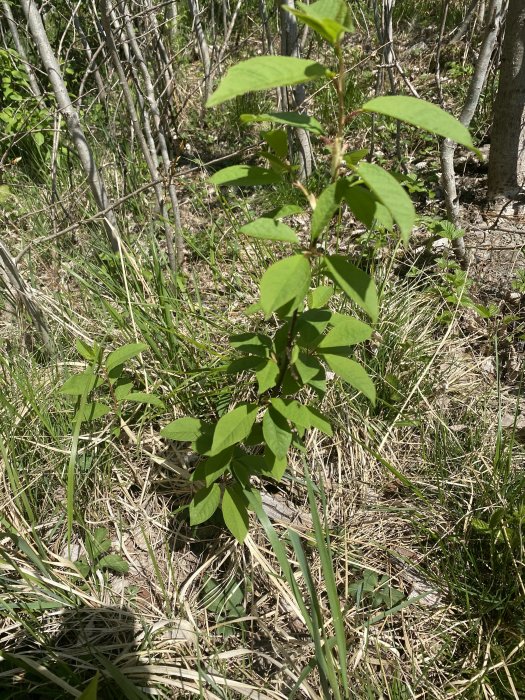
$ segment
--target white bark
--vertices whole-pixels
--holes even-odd
[[[24,65],[32,92],[35,97],[40,98],[42,94],[32,66],[28,60],[24,45],[23,44],[18,33],[18,29],[12,13],[11,8],[7,1],[2,2],[2,6],[16,50],[20,57]]]

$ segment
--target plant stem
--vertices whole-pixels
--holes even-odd
[[[332,154],[332,163],[331,174],[333,183],[337,180],[339,168],[344,148],[343,142],[345,119],[345,107],[344,103],[345,85],[345,73],[343,52],[339,41],[335,46],[335,50],[338,61],[338,74],[335,81],[335,85],[338,97],[338,107],[337,130],[336,136],[334,142]]]

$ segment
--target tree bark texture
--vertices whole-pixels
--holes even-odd
[[[501,61],[499,86],[495,104],[491,140],[488,187],[489,199],[493,201],[499,199],[525,200],[525,0],[510,0],[508,9]]]

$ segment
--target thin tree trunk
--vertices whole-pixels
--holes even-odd
[[[20,0],[27,23],[37,49],[54,91],[58,106],[64,117],[68,131],[75,147],[99,211],[107,210],[110,205],[110,201],[106,191],[102,177],[98,170],[93,154],[81,126],[79,115],[73,105],[63,78],[60,67],[51,46],[38,9],[34,0]],[[103,220],[107,237],[114,252],[119,252],[119,240],[116,220],[113,210],[108,210]]]
[[[294,15],[282,8],[281,13],[281,54],[289,56],[300,57],[299,53],[297,20]],[[295,135],[298,145],[299,169],[299,180],[303,181],[311,175],[313,170],[313,153],[309,133],[303,129],[295,129]],[[301,112],[306,95],[304,84],[299,84],[294,87],[292,92],[293,98],[292,100],[286,87],[281,90],[282,110],[294,109]],[[295,7],[295,0],[286,0],[284,4],[291,8]],[[289,134],[294,132],[290,129]]]
[[[469,87],[468,93],[459,119],[464,126],[469,126],[475,113],[486,79],[491,59],[500,29],[502,16],[502,0],[491,0],[487,24],[475,69]],[[457,227],[459,223],[460,208],[454,169],[454,156],[457,144],[446,138],[442,143],[440,156],[441,156],[442,179],[448,220]],[[457,258],[463,262],[467,261],[463,236],[453,240],[453,248]]]
[[[525,5],[522,0],[510,0],[508,10],[502,53],[499,87],[495,103],[490,152],[488,187],[489,200],[505,199],[525,201]]]
[[[193,26],[201,59],[203,66],[205,79],[204,82],[204,104],[208,99],[212,90],[211,64],[209,47],[206,38],[200,18],[200,12],[198,0],[188,0],[189,7],[193,20]]]
[[[95,62],[95,58],[93,52],[77,15],[75,15],[73,19],[75,28],[82,41],[87,58],[89,62],[86,71],[86,76],[90,73],[92,73],[97,86],[99,99],[100,98],[105,101],[107,97],[104,83],[97,66]],[[82,98],[82,93],[79,89],[79,103]],[[84,84],[84,79],[81,84]]]
[[[181,230],[180,210],[177,195],[171,174],[171,162],[168,151],[167,139],[162,126],[160,112],[153,84],[148,67],[136,38],[135,32],[131,21],[128,7],[124,4],[124,22],[131,49],[134,54],[144,81],[146,99],[149,107],[149,111],[152,117],[159,145],[165,179],[168,184],[168,193],[170,198],[175,228],[174,241],[170,229],[166,239],[171,269],[176,272],[178,266],[182,265],[184,258],[184,248]]]

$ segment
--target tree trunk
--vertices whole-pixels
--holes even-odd
[[[119,242],[116,219],[113,211],[109,209],[110,203],[105,188],[104,183],[96,165],[93,155],[80,123],[79,116],[73,105],[63,78],[59,64],[51,46],[39,11],[34,0],[21,0],[21,5],[31,34],[54,91],[58,106],[65,119],[70,136],[76,149],[94,198],[100,211],[106,210],[103,220],[106,233],[114,253],[119,251]]]
[[[510,0],[508,10],[501,62],[499,87],[495,103],[491,140],[489,167],[488,190],[489,200],[508,199],[525,201],[525,23],[525,3],[521,0]]]

